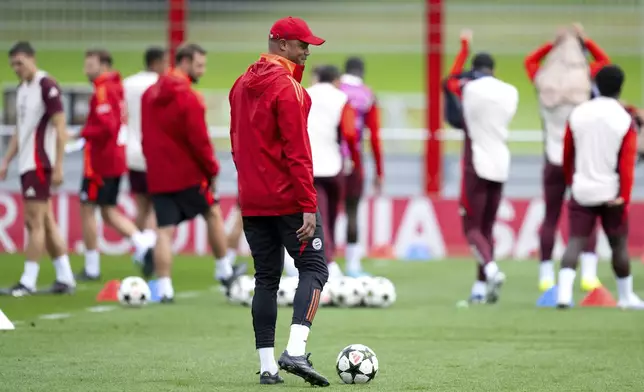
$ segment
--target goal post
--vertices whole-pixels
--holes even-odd
[[[425,182],[425,193],[430,196],[439,196],[441,192],[442,178],[442,155],[441,142],[439,133],[442,125],[441,90],[443,43],[444,0],[426,0],[425,15],[425,60],[426,104],[425,119],[427,134],[424,162]]]
[[[168,41],[169,61],[172,66],[174,66],[175,55],[178,47],[185,41],[186,23],[188,15],[188,0],[167,0],[168,4]]]

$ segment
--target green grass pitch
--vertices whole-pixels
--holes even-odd
[[[500,304],[460,309],[454,304],[467,296],[474,273],[473,264],[459,259],[428,263],[404,263],[392,261],[373,261],[366,264],[371,273],[390,277],[397,287],[399,301],[390,309],[322,309],[318,312],[308,345],[314,364],[333,381],[330,390],[363,389],[373,391],[520,391],[524,392],[573,391],[642,391],[644,383],[641,376],[644,363],[643,313],[606,309],[574,308],[567,312],[535,308],[537,265],[533,262],[507,262],[501,264],[509,277]],[[124,309],[117,306],[111,311],[92,313],[86,308],[99,305],[93,300],[101,284],[82,284],[75,296],[59,297],[0,298],[0,308],[13,319],[21,321],[15,331],[0,332],[0,390],[15,391],[199,391],[262,391],[255,373],[258,369],[249,308],[230,305],[212,286],[212,262],[209,258],[180,256],[176,261],[174,281],[178,292],[192,293],[171,306],[151,305],[142,309]],[[372,384],[363,387],[342,385],[334,370],[336,355],[345,345],[362,342],[375,350],[382,368]],[[104,256],[102,265],[105,279],[121,278],[135,273],[129,259]],[[4,255],[0,285],[9,285],[19,276],[22,267],[21,256]],[[280,308],[276,351],[285,348],[291,309]],[[285,374],[286,384],[280,390],[311,390],[299,379]],[[602,262],[599,274],[610,290],[615,290],[608,264]],[[45,262],[39,282],[43,285],[52,280],[51,267]],[[45,314],[70,314],[65,319],[42,319]],[[642,266],[634,263],[635,276],[642,276]],[[74,256],[73,265],[79,268],[81,259]],[[636,286],[641,288],[644,281],[636,278]]]

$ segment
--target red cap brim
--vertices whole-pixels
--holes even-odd
[[[319,46],[325,43],[325,40],[316,36],[312,35],[309,36],[304,38],[299,39],[301,40],[300,41],[310,44],[310,45]]]

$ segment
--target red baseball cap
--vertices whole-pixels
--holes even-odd
[[[271,26],[269,37],[273,39],[298,40],[313,45],[318,46],[323,44],[325,40],[314,35],[305,21],[299,18],[289,16],[276,21],[272,27]]]

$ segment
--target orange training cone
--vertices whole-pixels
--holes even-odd
[[[616,307],[617,303],[610,292],[606,288],[602,287],[598,287],[593,290],[587,294],[580,304],[580,306],[587,307]]]
[[[120,287],[120,280],[111,280],[106,283],[102,289],[98,294],[96,298],[97,302],[118,302],[118,296],[117,294]]]

